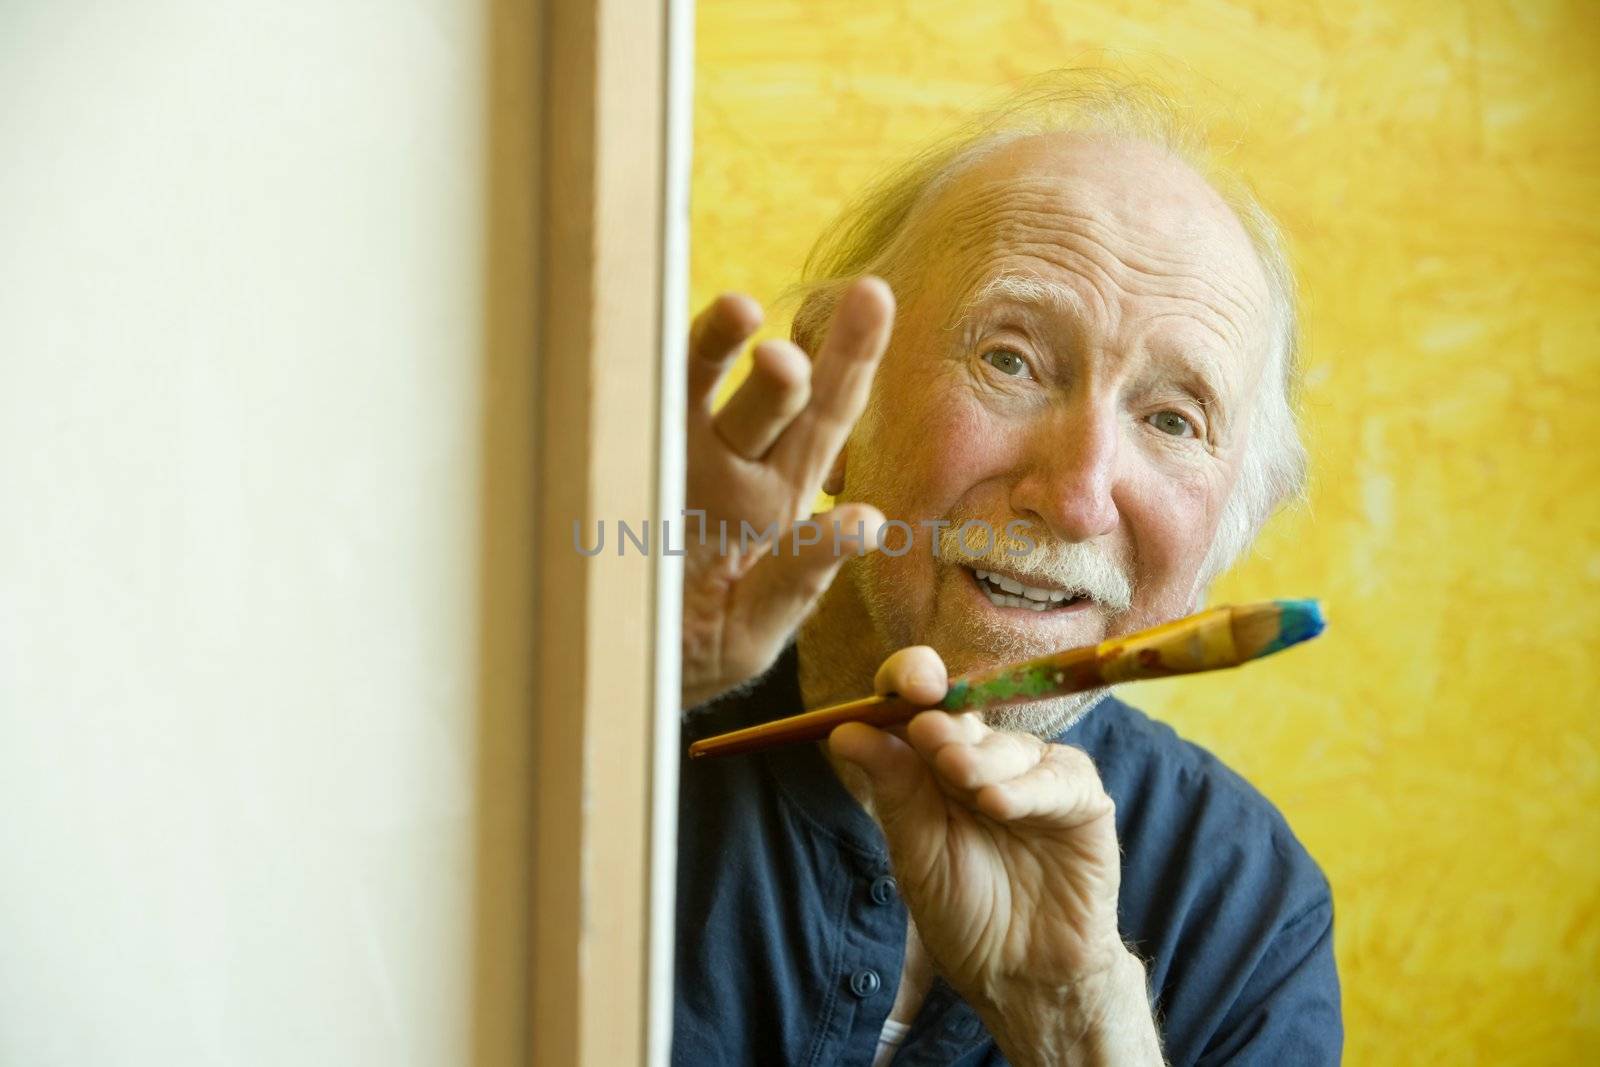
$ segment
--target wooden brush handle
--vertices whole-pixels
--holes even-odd
[[[861,722],[880,727],[904,724],[929,706],[911,703],[895,696],[883,697],[875,696],[824,708],[770,723],[762,724],[695,742],[689,747],[690,758],[730,755],[787,744],[824,740],[834,728],[848,722]]]

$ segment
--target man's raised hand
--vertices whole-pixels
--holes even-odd
[[[754,347],[750,376],[719,411],[711,410],[717,386],[761,320],[760,308],[750,298],[731,293],[718,298],[694,320],[689,343],[687,508],[704,513],[700,532],[685,536],[682,690],[684,708],[698,704],[763,672],[830,582],[845,557],[832,533],[835,526],[847,537],[861,533],[864,550],[875,549],[884,516],[869,504],[843,503],[816,519],[829,531],[810,544],[789,535],[795,523],[810,516],[810,509],[868,398],[872,377],[888,342],[894,311],[893,295],[883,280],[866,276],[841,294],[826,334],[812,359],[790,341],[766,340]],[[779,537],[776,556],[768,536]]]

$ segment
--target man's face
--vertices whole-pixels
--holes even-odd
[[[1012,142],[968,166],[909,222],[907,253],[890,277],[903,301],[870,407],[848,446],[843,497],[871,503],[918,528],[913,548],[898,558],[881,553],[851,562],[848,573],[886,650],[925,642],[940,652],[953,674],[1092,642],[1184,614],[1197,600],[1201,566],[1238,473],[1266,353],[1270,319],[1267,282],[1241,225],[1197,174],[1157,148],[1131,143],[1052,135]],[[978,562],[946,549],[938,559],[926,522],[982,520],[997,532],[1023,519],[1038,550],[1014,558],[999,551]],[[1109,563],[1132,584],[1127,609],[1073,595],[1081,585],[1114,591],[1080,575],[1085,557]],[[1057,597],[1043,610],[1006,592],[1006,579]]]

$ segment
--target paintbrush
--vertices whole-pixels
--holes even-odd
[[[945,698],[931,706],[911,703],[893,694],[863,698],[696,741],[690,747],[691,758],[737,754],[825,738],[835,727],[850,722],[863,722],[880,728],[904,724],[930,707],[954,713],[1007,706],[1081,692],[1119,683],[1235,667],[1310,639],[1323,632],[1324,621],[1318,600],[1286,599],[1239,606],[1221,606],[1136,633],[951,680]]]

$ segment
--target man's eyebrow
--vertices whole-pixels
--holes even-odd
[[[1083,317],[1086,312],[1084,301],[1077,293],[1068,287],[1048,280],[1022,275],[1006,274],[991,278],[961,305],[952,323],[952,327],[963,327],[970,324],[983,309],[993,304],[1005,302],[1028,305],[1063,316]]]
[[[966,330],[974,325],[987,308],[997,304],[1010,303],[1026,305],[1062,316],[1078,318],[1087,317],[1086,303],[1076,291],[1060,283],[1028,275],[1002,274],[991,278],[958,307],[950,328]],[[1178,372],[1174,378],[1189,389],[1205,407],[1219,410],[1226,402],[1225,379],[1220,361],[1215,353],[1206,348],[1195,349],[1186,346],[1158,354],[1156,365]]]
[[[1208,349],[1185,347],[1155,352],[1151,369],[1158,371],[1164,369],[1169,380],[1190,391],[1205,409],[1225,415],[1228,405],[1227,380],[1222,371],[1222,364],[1215,352]]]

